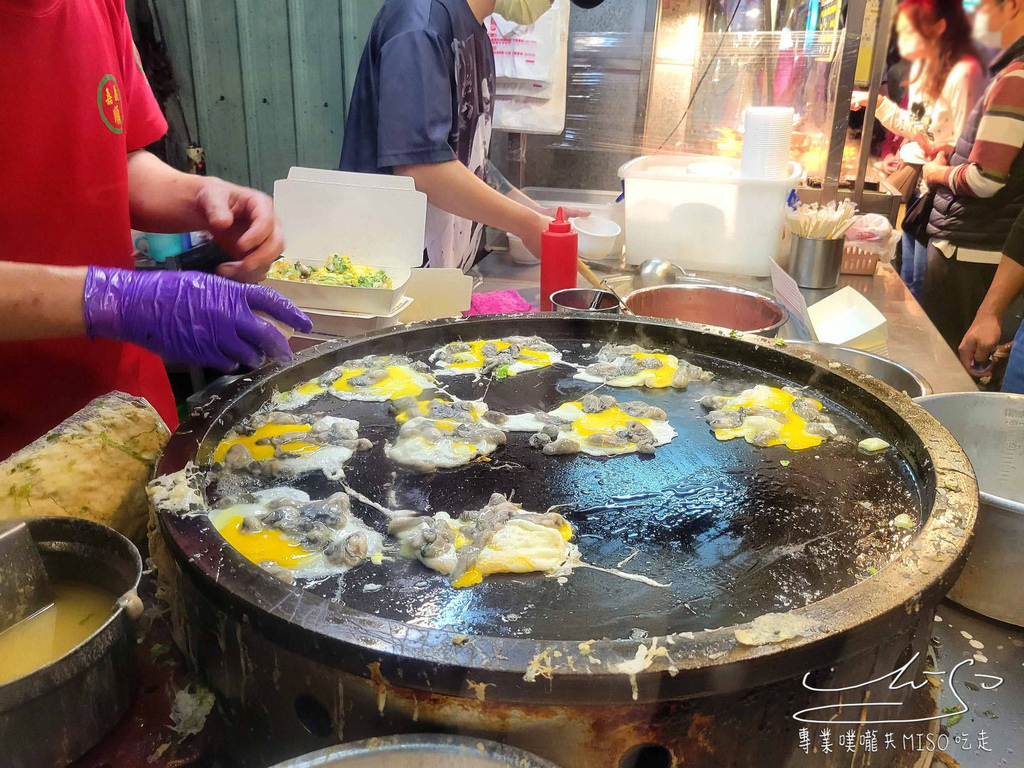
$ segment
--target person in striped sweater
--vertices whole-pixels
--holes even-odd
[[[1004,49],[991,65],[993,80],[971,114],[955,147],[927,147],[936,157],[924,167],[923,178],[933,188],[934,196],[926,232],[928,240],[928,268],[921,304],[949,345],[956,350],[976,315],[994,277],[1003,246],[1017,217],[1024,211],[1024,75],[1024,0],[982,0],[978,10],[991,32],[998,32]]]

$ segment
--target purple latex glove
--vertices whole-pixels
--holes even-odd
[[[286,338],[271,324],[253,313],[261,312],[302,332],[311,331],[311,321],[289,301],[266,286],[239,283],[218,277],[195,272],[142,272],[93,266],[88,268],[84,291],[85,318],[89,337],[102,337],[135,343],[156,353],[169,362],[186,363],[230,371],[240,363],[254,369],[262,365],[265,357],[283,363],[292,359]]]

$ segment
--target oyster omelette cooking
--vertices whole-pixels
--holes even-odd
[[[606,344],[589,365],[568,365],[557,348],[535,336],[449,343],[429,356],[434,368],[403,354],[371,355],[346,362],[285,392],[274,393],[266,409],[232,427],[212,452],[212,477],[234,477],[214,509],[206,509],[200,492],[186,492],[190,510],[202,508],[226,542],[251,561],[289,582],[340,574],[363,564],[384,567],[398,557],[415,558],[459,588],[472,586],[495,574],[540,573],[567,577],[576,568],[591,568],[659,587],[666,587],[645,577],[586,564],[573,540],[573,526],[555,508],[532,512],[496,492],[482,508],[421,514],[384,508],[347,485],[344,470],[357,454],[374,449],[355,419],[315,412],[317,401],[337,412],[338,401],[386,405],[393,431],[379,441],[383,461],[421,473],[453,469],[487,459],[514,438],[547,456],[570,462],[575,455],[610,458],[633,454],[650,455],[679,436],[665,410],[651,403],[603,394],[602,387],[676,391],[715,380],[711,373],[671,354],[634,345]],[[794,389],[759,385],[732,395],[709,394],[700,400],[713,436],[721,441],[741,438],[759,447],[785,446],[794,451],[815,447],[839,434],[820,402]],[[485,396],[504,379],[556,365],[576,367],[572,380],[599,385],[590,394],[570,396],[553,410],[506,413],[490,408]],[[320,473],[343,489],[319,501],[289,486],[246,491],[263,483],[287,483],[308,473]],[[480,399],[462,400],[447,392],[437,377],[465,375],[491,376]],[[177,481],[164,477],[150,485],[153,500],[167,499]],[[377,516],[377,528],[353,512],[353,498]]]

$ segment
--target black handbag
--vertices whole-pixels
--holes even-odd
[[[933,189],[929,189],[914,202],[907,211],[903,223],[903,233],[912,235],[917,242],[923,245],[927,245],[928,239],[927,228],[933,207],[935,194]]]

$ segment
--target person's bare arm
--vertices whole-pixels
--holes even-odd
[[[1001,337],[1003,317],[1011,303],[1024,289],[1024,266],[1004,254],[1001,260],[992,284],[970,328],[961,343],[959,349],[962,365],[972,374],[979,375],[984,372],[972,368],[972,363],[977,363],[979,367],[986,366],[999,342]]]
[[[84,336],[86,332],[83,297],[86,269],[82,267],[57,267],[38,264],[26,264],[0,261],[0,315],[5,319],[0,325],[0,341],[7,341]]]
[[[557,214],[557,209],[552,209],[541,205],[512,184],[490,160],[487,169],[487,181],[489,186],[510,199],[553,219]],[[566,219],[580,217],[586,217],[591,215],[589,211],[572,207],[563,206],[563,215]]]
[[[521,238],[528,249],[535,254],[540,254],[541,233],[547,229],[550,218],[514,200],[491,187],[458,161],[399,167],[394,168],[394,173],[412,178],[418,190],[426,194],[429,201],[432,205],[449,213],[511,233]]]
[[[208,229],[220,245],[239,260],[222,265],[217,271],[221,276],[245,282],[258,281],[264,277],[269,266],[280,256],[284,246],[280,223],[274,214],[272,200],[261,192],[232,184],[216,177],[204,177],[183,173],[172,168],[148,152],[138,151],[130,154],[128,160],[129,204],[132,226],[142,231],[159,232],[184,232]]]

